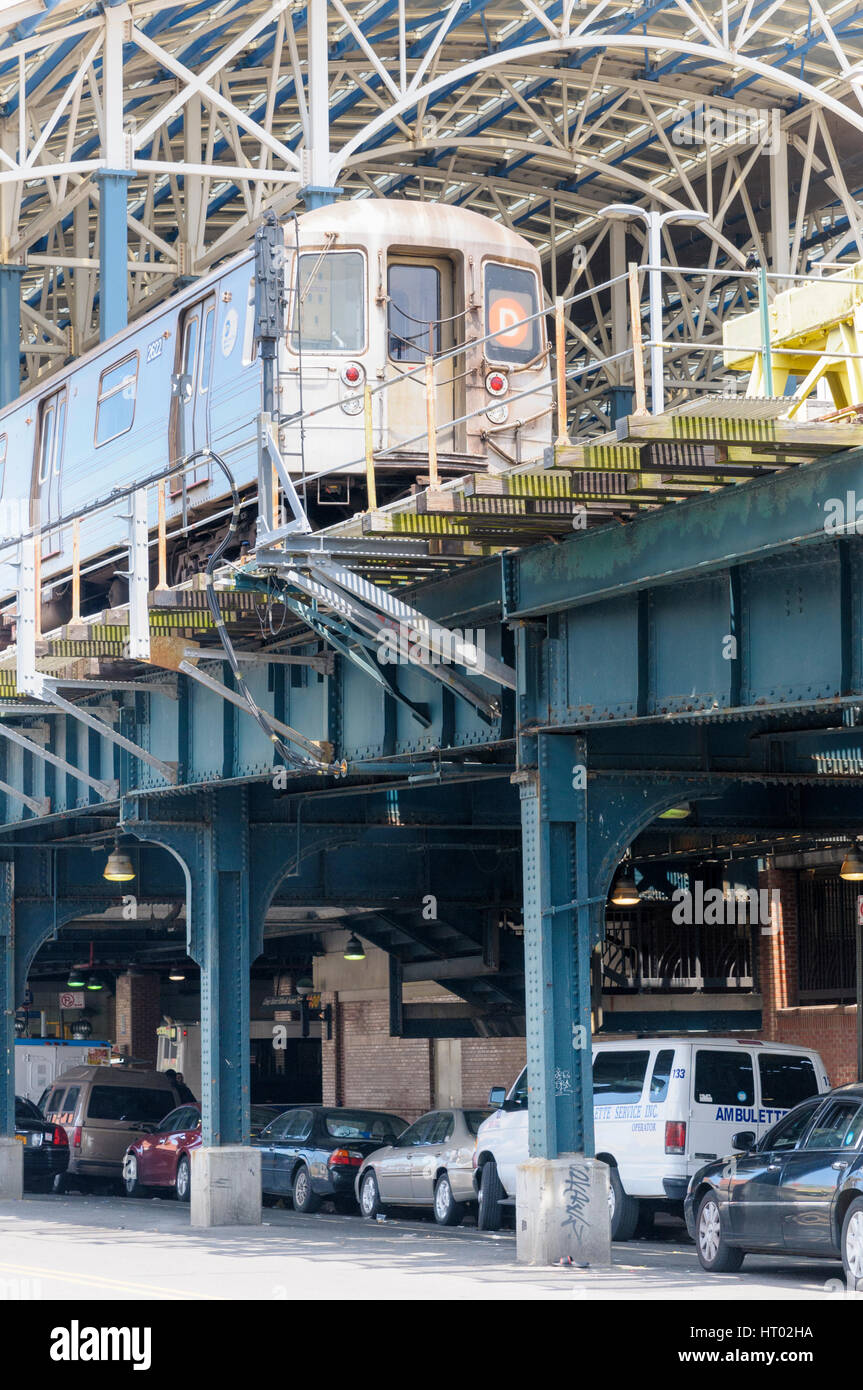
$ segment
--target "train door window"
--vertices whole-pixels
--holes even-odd
[[[209,447],[209,398],[215,330],[215,296],[211,295],[189,307],[182,315],[179,336],[180,349],[175,378],[175,453],[181,460]],[[171,497],[182,494],[184,483],[187,490],[206,483],[210,478],[209,464],[202,459],[182,474],[175,475],[171,481]]]
[[[542,342],[540,319],[531,317],[539,312],[539,294],[537,278],[532,270],[489,261],[484,265],[485,333],[488,338],[484,351],[488,360],[513,365],[522,365],[531,362],[541,351]]]
[[[215,306],[211,305],[205,310],[201,358],[199,390],[203,394],[209,389],[212,359],[213,335],[215,316]]]
[[[0,497],[2,495],[5,477],[5,471],[8,443],[8,437],[5,433],[0,436]]]
[[[435,359],[437,444],[440,451],[455,450],[456,427],[446,425],[463,412],[455,406],[462,401],[463,393],[456,385],[457,370],[454,356],[448,355],[456,343],[456,287],[455,265],[449,258],[393,254],[388,261],[387,276],[388,302],[387,340],[389,360],[403,367],[405,379],[389,386],[385,394],[389,445],[401,443],[411,452],[427,455],[428,441],[417,421],[425,421],[424,374],[407,375],[431,354]]]
[[[441,270],[434,263],[390,263],[388,275],[388,291],[389,309],[388,320],[389,354],[393,360],[414,363],[422,361],[430,354],[436,356],[441,352]]]
[[[60,531],[54,524],[61,514],[61,474],[65,436],[67,393],[64,388],[45,399],[41,408],[34,475],[30,493],[38,503],[39,526],[42,532],[42,559],[58,554],[61,542]]]
[[[95,436],[95,445],[99,447],[131,429],[135,416],[138,364],[138,354],[134,353],[103,371],[100,377],[97,404]]]
[[[299,260],[299,269],[292,299],[290,346],[293,351],[358,353],[365,349],[366,332],[365,285],[365,261],[362,253],[351,251],[333,252],[323,251],[301,253]]]

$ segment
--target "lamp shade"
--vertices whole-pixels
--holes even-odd
[[[352,933],[345,947],[344,956],[344,960],[361,960],[365,959],[365,951],[361,941],[356,935]]]
[[[840,876],[843,880],[854,881],[863,881],[863,857],[856,842],[845,856],[840,871]]]
[[[628,870],[621,873],[612,889],[611,902],[616,906],[633,906],[639,904],[641,896],[632,871]]]
[[[127,882],[135,879],[135,871],[131,859],[127,853],[119,848],[116,840],[109,856],[103,874],[104,879],[111,882]]]

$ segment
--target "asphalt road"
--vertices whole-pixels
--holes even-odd
[[[662,1221],[651,1238],[614,1247],[612,1269],[529,1268],[516,1264],[513,1232],[481,1233],[470,1227],[440,1228],[429,1220],[397,1216],[378,1224],[326,1212],[308,1217],[277,1208],[264,1210],[261,1228],[190,1229],[188,1209],[171,1200],[69,1195],[29,1195],[21,1202],[0,1202],[0,1299],[140,1300],[145,1299],[195,1300],[244,1299],[282,1301],[312,1299],[606,1299],[837,1300],[847,1297],[838,1263],[750,1255],[739,1274],[705,1277],[681,1224]]]

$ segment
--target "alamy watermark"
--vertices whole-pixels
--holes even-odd
[[[684,146],[718,144],[745,144],[756,147],[762,147],[767,154],[774,155],[779,151],[781,139],[779,108],[764,109],[752,106],[714,107],[700,101],[691,108],[681,107],[679,118],[671,132],[673,144]]]
[[[705,889],[704,883],[696,879],[691,889],[677,887],[672,895],[672,921],[677,925],[760,925],[765,935],[777,930],[781,921],[780,912],[781,902],[779,889],[737,888],[730,892],[720,888]]]
[[[377,634],[377,660],[382,665],[459,665],[481,673],[485,667],[485,632],[480,629],[448,629],[429,624],[401,622],[396,626],[386,627]]]

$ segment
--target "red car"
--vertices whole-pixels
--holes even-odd
[[[147,1195],[149,1189],[172,1189],[180,1202],[189,1202],[191,1181],[191,1151],[201,1145],[201,1105],[189,1103],[172,1110],[152,1131],[129,1146],[124,1157],[122,1173],[125,1192],[128,1197]]]

